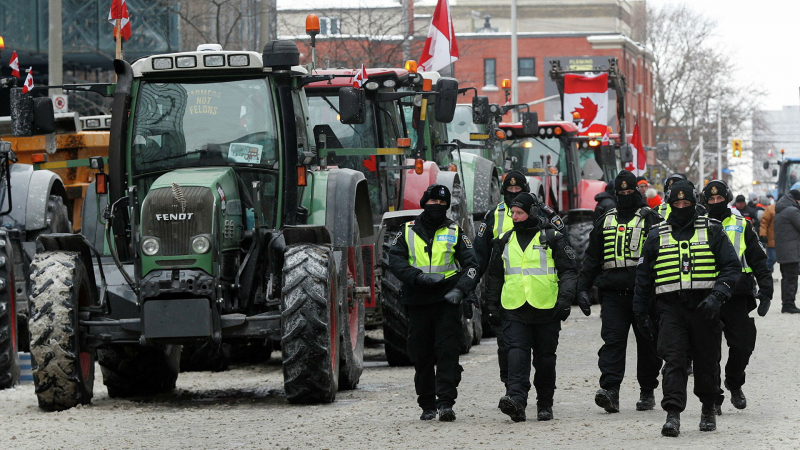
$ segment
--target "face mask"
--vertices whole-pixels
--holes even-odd
[[[422,215],[423,225],[429,228],[438,227],[446,218],[448,207],[448,205],[434,204],[426,204],[424,207],[424,211]]]
[[[720,218],[729,210],[727,204],[724,202],[718,202],[720,203],[708,204],[707,207],[709,214],[712,218]]]
[[[692,220],[695,214],[695,206],[691,204],[691,206],[683,208],[679,208],[671,207],[670,218],[674,220],[677,224],[681,225],[685,225]]]
[[[624,195],[617,194],[617,205],[618,209],[623,210],[631,210],[636,208],[641,205],[641,194],[637,195],[637,193],[632,193]]]
[[[512,192],[506,191],[504,195],[504,200],[507,205],[510,205],[512,202],[521,191],[519,192]]]
[[[540,227],[541,225],[538,208],[532,208],[531,213],[525,221],[518,222],[514,222],[513,227],[515,231],[520,231],[536,227]]]

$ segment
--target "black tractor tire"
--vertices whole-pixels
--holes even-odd
[[[96,286],[91,286],[86,268],[77,252],[54,251],[37,254],[31,265],[32,283],[30,302],[31,363],[35,390],[40,408],[51,411],[65,410],[80,404],[90,404],[93,394],[95,359],[94,349],[82,348],[79,333],[79,307],[93,305],[92,297],[96,294]]]
[[[186,372],[207,371],[220,372],[228,370],[231,357],[231,349],[229,344],[217,344],[212,341],[208,341],[201,344],[196,344],[184,345],[180,357],[180,372]]]
[[[384,349],[388,364],[392,366],[411,366],[412,362],[408,353],[408,319],[406,307],[401,303],[401,296],[402,284],[389,269],[388,254],[392,239],[397,235],[399,228],[385,230],[382,258],[381,294],[380,301],[383,318],[383,325]]]
[[[462,338],[460,349],[461,354],[466,354],[471,350],[474,334],[474,330],[472,320],[467,318],[463,311],[463,304],[459,307],[461,312]],[[465,298],[463,301],[467,301]]]
[[[97,349],[97,358],[101,368],[104,383],[111,398],[123,398],[139,396],[148,396],[171,391],[175,388],[179,372],[181,357],[181,345],[170,345],[163,347],[144,347],[137,344],[107,345]]]
[[[44,235],[54,233],[72,233],[72,224],[69,216],[68,207],[64,205],[62,197],[55,195],[50,195],[48,199],[46,213],[46,228],[36,231],[29,237],[32,242],[40,235]]]
[[[334,401],[338,386],[340,363],[339,302],[336,297],[340,295],[332,250],[327,246],[308,244],[290,245],[286,250],[284,256],[281,321],[282,319],[282,351],[285,395],[289,403],[329,403]]]
[[[479,305],[472,305],[473,311],[473,316],[472,320],[473,328],[473,333],[472,346],[480,345],[481,341],[483,337],[483,326],[482,311]]]
[[[14,287],[13,278],[13,260],[6,251],[11,245],[7,240],[7,234],[4,229],[0,229],[0,239],[3,243],[0,247],[0,389],[10,388],[19,382],[20,371],[18,353],[18,344],[17,317],[13,292]]]
[[[569,225],[568,230],[568,237],[575,254],[575,259],[579,270],[589,244],[589,240],[590,234],[593,228],[593,222],[588,221],[586,222],[581,222]]]
[[[341,268],[341,274],[346,282],[339,285],[347,288],[341,297],[343,300],[340,312],[341,322],[339,327],[341,342],[341,356],[339,376],[339,390],[352,390],[356,388],[360,380],[364,367],[365,316],[365,301],[355,295],[355,288],[364,283],[364,268],[360,243],[360,234],[357,221],[355,221],[354,241],[356,245],[348,255],[348,264]],[[352,264],[356,272],[351,274],[349,268]],[[354,261],[349,260],[352,255]]]

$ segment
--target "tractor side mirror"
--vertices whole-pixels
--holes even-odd
[[[33,98],[33,109],[34,113],[33,122],[33,130],[35,135],[48,134],[55,132],[54,106],[51,98],[47,97]]]
[[[777,177],[778,175],[778,171],[777,169],[773,169],[772,174],[773,177]]]
[[[633,150],[630,144],[625,144],[627,145],[620,146],[620,159],[622,163],[629,163],[633,161]]]
[[[763,168],[766,170],[770,169],[769,168],[769,161],[765,161],[763,164]]]
[[[366,102],[364,90],[350,87],[345,87],[339,89],[339,100],[340,122],[344,124],[364,124],[366,119]]]
[[[535,136],[538,132],[538,112],[521,112],[520,117],[522,124],[522,132],[524,136]]]
[[[449,123],[453,120],[457,103],[458,89],[458,82],[455,78],[444,77],[437,80],[437,91],[435,119],[439,122],[444,123]]]
[[[473,124],[489,124],[489,102],[488,97],[484,96],[474,96],[472,100],[472,106]]]

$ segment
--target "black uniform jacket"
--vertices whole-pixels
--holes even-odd
[[[713,290],[718,291],[729,298],[741,275],[742,267],[728,236],[723,230],[719,221],[713,219],[709,219],[708,240],[711,251],[714,255],[718,274]],[[660,249],[660,238],[657,226],[650,230],[637,268],[633,305],[634,312],[641,313],[646,313],[655,297],[655,273],[654,266]],[[663,294],[659,297],[669,301],[682,301],[692,308],[696,307],[712,290],[700,290],[694,289]],[[694,218],[686,226],[680,227],[675,223],[672,216],[666,222],[673,226],[672,237],[676,240],[689,240],[695,234],[694,221],[699,216],[696,212]]]
[[[460,266],[460,272],[449,278],[439,286],[434,287],[426,286],[418,286],[414,284],[415,277],[423,271],[408,264],[409,250],[406,242],[404,226],[393,239],[389,252],[389,270],[403,283],[402,298],[403,303],[407,305],[421,305],[435,303],[444,300],[444,295],[452,289],[456,287],[468,295],[475,289],[478,281],[478,265],[472,242],[459,226],[455,250],[455,256]],[[426,250],[430,254],[433,235],[422,226],[417,219],[412,227],[415,233],[427,243]],[[441,227],[446,227],[455,222],[448,219]]]
[[[476,254],[480,268],[480,274],[483,275],[488,267],[492,252],[493,229],[495,225],[494,215],[497,207],[493,208],[487,212],[482,223],[479,227],[475,239],[475,248]],[[564,224],[561,217],[549,206],[540,203],[539,208],[541,217],[548,221],[551,227],[559,232],[563,232],[564,228]],[[509,205],[505,204],[505,212],[507,216],[505,220],[512,221]]]
[[[621,215],[616,208],[607,212],[595,221],[593,229],[590,234],[589,243],[581,268],[581,275],[579,279],[578,292],[589,291],[593,284],[602,290],[632,290],[635,284],[636,274],[636,266],[603,270],[604,254],[603,222],[609,214],[617,214],[617,222],[626,223],[632,220],[637,210]],[[644,217],[643,232],[646,236],[652,226],[657,224],[663,219],[654,211],[646,207],[647,212]]]
[[[749,310],[755,309],[756,305],[753,295],[756,281],[757,281],[759,292],[771,299],[774,291],[772,276],[766,263],[767,259],[766,254],[753,225],[749,221],[745,220],[745,232],[744,230],[746,248],[744,253],[745,259],[749,267],[753,270],[752,274],[743,273],[735,287],[734,295],[739,295],[751,297],[749,300]],[[732,213],[729,208],[721,219],[723,220],[732,215]]]
[[[501,305],[501,297],[505,276],[502,255],[506,239],[494,239],[493,244],[493,253],[486,276],[488,278],[486,300],[487,309],[493,313],[506,319],[528,323],[543,323],[556,320],[554,309],[539,310],[533,307],[527,302],[521,307],[515,310],[504,310]],[[557,302],[565,302],[570,306],[576,297],[577,269],[574,252],[564,235],[548,227],[543,231],[547,233],[547,244],[552,250],[552,255],[556,268],[559,288]],[[540,229],[532,228],[518,233],[518,241],[522,246],[526,247]]]

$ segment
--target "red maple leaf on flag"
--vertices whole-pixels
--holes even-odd
[[[594,121],[597,115],[598,111],[598,106],[588,97],[581,97],[581,108],[575,108],[574,112],[578,112],[583,120],[582,124],[582,128],[588,128]]]

